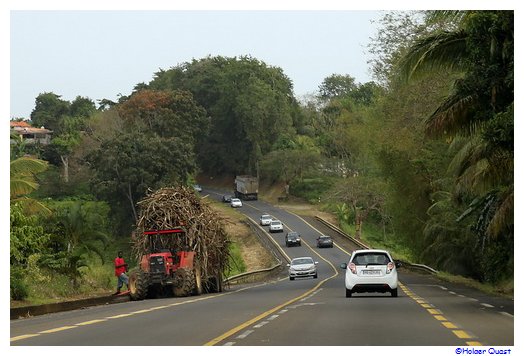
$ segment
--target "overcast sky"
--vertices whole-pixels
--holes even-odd
[[[11,103],[10,116],[28,118],[35,105],[35,98],[42,92],[52,92],[71,102],[78,95],[96,100],[104,98],[116,100],[119,94],[129,95],[135,84],[142,82],[148,83],[158,69],[168,69],[178,64],[207,56],[235,56],[250,55],[272,66],[280,67],[293,82],[295,94],[301,96],[316,91],[324,78],[334,73],[352,75],[359,83],[372,80],[368,68],[367,44],[374,34],[377,23],[371,22],[380,18],[380,11],[340,11],[12,11],[10,18]]]

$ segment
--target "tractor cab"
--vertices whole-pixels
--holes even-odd
[[[140,269],[146,273],[150,274],[156,282],[162,283],[166,277],[172,277],[177,269],[182,268],[193,268],[193,263],[195,251],[176,251],[171,249],[174,244],[170,239],[182,239],[182,245],[188,246],[186,239],[187,239],[185,230],[181,227],[165,230],[152,230],[143,232],[148,241],[146,242],[149,246],[150,253],[142,256],[140,263]],[[175,245],[181,245],[180,243]]]

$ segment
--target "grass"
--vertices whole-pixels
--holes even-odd
[[[512,298],[514,295],[514,279],[502,281],[496,285],[488,284],[479,282],[475,280],[461,276],[452,275],[448,273],[439,271],[436,276],[440,279],[446,281],[454,283],[458,283],[463,285],[477,289],[488,294],[497,295],[509,298]]]
[[[391,234],[384,236],[383,232],[380,227],[370,224],[363,224],[361,239],[365,244],[373,248],[388,250],[392,255],[394,259],[414,263],[412,255],[408,249],[397,242],[394,235]],[[355,225],[342,222],[341,225],[341,229],[350,235],[354,237],[355,229]]]

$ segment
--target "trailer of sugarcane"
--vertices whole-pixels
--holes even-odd
[[[147,194],[138,204],[138,217],[135,231],[132,238],[132,250],[138,262],[138,269],[130,273],[130,281],[131,295],[133,299],[142,299],[148,294],[158,294],[170,290],[176,295],[199,294],[203,292],[222,292],[224,272],[229,268],[229,247],[230,241],[226,233],[223,219],[212,209],[210,205],[190,188],[183,186],[162,188],[155,191],[149,190]]]

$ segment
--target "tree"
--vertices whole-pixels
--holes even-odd
[[[458,138],[465,136],[471,138],[455,158],[455,167],[460,167],[457,171],[459,189],[469,188],[469,194],[489,194],[494,188],[499,191],[497,200],[493,203],[496,210],[508,206],[507,200],[513,198],[513,15],[513,11],[470,11],[463,13],[446,13],[459,19],[459,28],[454,31],[442,31],[417,41],[406,54],[402,63],[402,74],[409,79],[436,68],[458,69],[464,72],[464,76],[456,81],[452,92],[427,119],[427,133],[434,136],[454,136]],[[487,233],[493,235],[508,230],[502,228],[512,226],[512,209],[505,209],[494,213],[500,218],[496,221],[506,221],[497,228],[488,228]],[[438,12],[433,16],[442,16]]]
[[[34,199],[26,197],[40,186],[35,177],[38,173],[45,171],[47,168],[47,162],[45,161],[27,157],[21,157],[10,162],[10,194],[11,204],[19,204],[20,207],[25,213],[30,214],[39,212],[44,213],[49,213],[49,209],[44,205]]]
[[[44,127],[58,133],[60,130],[60,121],[63,116],[68,114],[70,109],[70,104],[68,101],[62,100],[60,95],[55,94],[51,92],[39,94],[35,100],[35,107],[30,115],[32,124],[37,127]]]
[[[208,57],[179,65],[169,70],[162,70],[155,74],[155,78],[149,84],[150,88],[166,90],[182,89],[191,91],[196,101],[205,108],[211,119],[209,134],[197,149],[198,162],[203,171],[212,174],[254,173],[259,159],[270,151],[273,144],[280,136],[293,132],[293,115],[297,114],[297,104],[293,97],[291,80],[279,68],[271,67],[262,62],[250,57],[230,58],[218,56],[219,57]]]
[[[354,78],[349,75],[333,74],[325,78],[319,88],[320,97],[325,100],[347,96],[353,91],[357,89],[357,85]]]
[[[184,140],[176,137],[164,138],[139,132],[131,132],[121,134],[103,142],[99,148],[90,154],[87,158],[91,165],[94,175],[92,183],[95,191],[112,204],[115,208],[122,207],[128,212],[127,222],[131,224],[137,220],[138,216],[136,209],[136,204],[146,193],[148,188],[155,189],[159,187],[186,183],[195,169],[194,153],[192,145]]]
[[[349,207],[353,213],[355,229],[355,238],[360,239],[362,234],[362,226],[372,212],[376,212],[384,218],[384,214],[385,196],[381,193],[385,190],[378,181],[370,179],[366,179],[359,177],[351,177],[340,182],[334,187],[330,193],[331,197],[341,201]],[[343,214],[347,214],[343,208],[339,211]]]
[[[41,259],[41,264],[56,271],[63,273],[70,277],[74,287],[78,287],[78,280],[81,276],[81,268],[87,266],[86,256],[97,255],[104,263],[104,255],[103,250],[110,237],[106,233],[109,206],[105,203],[99,202],[87,202],[79,200],[54,202],[50,205],[54,213],[52,218],[47,221],[47,230],[51,236],[50,243],[45,255]]]
[[[480,262],[475,269],[480,279],[493,281],[511,275],[513,268],[512,252],[513,248],[513,99],[513,11],[448,11],[432,13],[429,19],[450,19],[457,24],[449,30],[445,29],[417,40],[403,57],[400,74],[406,79],[415,79],[425,75],[430,75],[441,69],[457,71],[461,73],[448,95],[426,119],[426,133],[432,137],[444,137],[451,141],[455,154],[449,169],[454,175],[453,204],[463,210],[454,223],[456,227],[474,230],[477,240],[476,247]],[[438,242],[450,235],[449,230],[427,228],[427,236]],[[503,265],[497,278],[493,276],[495,250],[498,256],[510,256],[503,260],[495,259]]]

